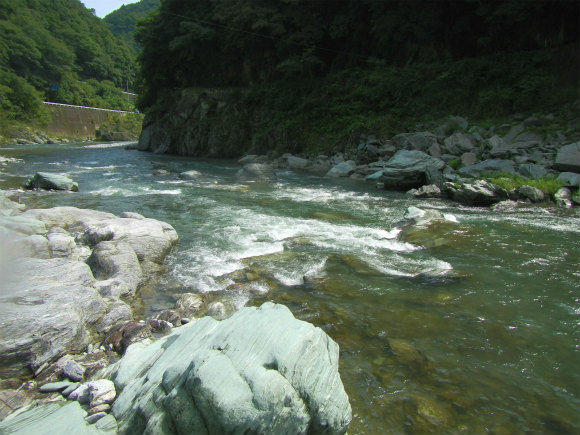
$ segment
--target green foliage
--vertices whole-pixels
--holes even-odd
[[[117,113],[112,115],[102,124],[97,132],[97,140],[103,140],[116,141],[137,140],[140,134],[144,115],[136,113],[129,113],[123,114]]]
[[[138,21],[146,17],[151,12],[159,8],[160,0],[141,0],[139,2],[121,6],[120,8],[112,12],[102,19],[107,25],[113,34],[124,40],[128,44],[137,52],[141,50],[141,46],[136,42],[134,37]]]
[[[128,83],[132,85],[135,75],[135,54],[129,46],[113,36],[104,23],[77,0],[2,0],[0,11],[0,115],[8,119],[27,121],[45,122],[46,111],[41,103],[43,99],[63,103],[120,108],[127,108],[119,90],[113,92],[113,88],[124,88]]]
[[[548,175],[539,179],[530,179],[517,174],[505,173],[498,173],[494,174],[491,174],[485,177],[483,177],[492,183],[504,188],[509,191],[515,189],[517,189],[525,185],[536,187],[546,194],[552,195],[564,185],[561,182],[557,181],[555,176]]]
[[[462,167],[463,165],[460,158],[455,158],[448,162],[448,166],[449,166],[456,171]]]

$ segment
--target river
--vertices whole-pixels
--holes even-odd
[[[19,187],[26,177],[42,170],[68,174],[80,184],[79,193],[27,192],[22,199],[30,207],[74,206],[118,213],[128,210],[171,223],[180,235],[180,243],[169,257],[166,277],[143,287],[143,314],[171,307],[176,293],[196,291],[236,308],[271,300],[287,305],[297,317],[323,328],[340,346],[340,372],[353,408],[353,419],[348,434],[564,434],[580,432],[580,215],[577,208],[568,211],[529,206],[507,213],[461,206],[444,200],[408,200],[403,194],[376,190],[364,183],[347,180],[338,181],[287,171],[278,172],[278,183],[239,184],[234,177],[239,167],[234,161],[202,160],[129,151],[118,144],[74,144],[66,145],[18,145],[0,149],[4,156],[22,159],[6,167],[0,177],[0,189]],[[403,242],[399,230],[405,209],[412,205],[455,215],[458,221]],[[199,180],[181,180],[177,174],[194,169],[204,174]]]

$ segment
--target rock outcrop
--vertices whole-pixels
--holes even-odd
[[[294,318],[289,310],[284,306],[267,303],[258,308],[243,308],[227,320],[219,321],[206,317],[174,330],[171,334],[149,345],[138,343],[131,346],[119,363],[111,367],[111,378],[120,392],[111,410],[119,422],[120,433],[192,434],[274,433],[279,434],[340,434],[345,432],[351,419],[351,408],[338,373],[338,345],[320,329]]]
[[[133,296],[145,275],[144,271],[158,270],[153,266],[161,263],[177,239],[176,231],[168,224],[153,219],[117,217],[113,214],[70,207],[57,207],[50,209],[29,210],[16,216],[0,216],[0,355],[0,368],[4,373],[19,374],[28,369],[36,370],[68,353],[75,353],[83,350],[97,337],[119,324],[133,319],[130,307],[118,298]]]

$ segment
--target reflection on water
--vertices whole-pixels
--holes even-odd
[[[151,155],[98,144],[90,146],[18,146],[0,150],[1,155],[23,159],[8,166],[0,176],[0,188],[16,187],[37,170],[70,173],[80,186],[78,194],[26,192],[24,202],[35,207],[70,205],[114,212],[133,211],[171,223],[181,236],[179,245],[169,258],[167,278],[142,290],[147,314],[171,305],[175,294],[192,290],[237,307],[272,300],[287,305],[297,317],[323,328],[341,347],[340,372],[352,402],[354,418],[348,434],[448,433],[453,434],[576,433],[580,431],[579,253],[580,229],[578,211],[529,208],[501,214],[487,210],[461,207],[445,201],[415,202],[399,194],[370,190],[369,186],[283,172],[275,184],[238,184],[234,178],[237,167],[234,163]],[[409,205],[432,208],[454,215],[459,222],[415,231],[400,231],[402,216]],[[179,178],[178,174],[193,169],[204,174],[197,180]]]

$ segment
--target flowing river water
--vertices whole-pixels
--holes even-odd
[[[235,162],[154,155],[126,150],[119,144],[23,145],[1,148],[2,155],[22,159],[6,167],[0,177],[0,189],[19,187],[25,178],[41,170],[68,174],[80,184],[79,193],[29,192],[22,199],[30,207],[74,206],[117,213],[130,210],[172,224],[181,238],[168,260],[166,277],[142,289],[144,315],[172,306],[176,293],[199,292],[230,307],[257,305],[269,300],[287,305],[297,317],[323,328],[340,346],[340,373],[353,408],[353,419],[348,434],[568,434],[580,432],[580,217],[578,209],[563,210],[529,207],[503,213],[462,206],[444,200],[408,200],[403,194],[376,190],[363,182],[338,181],[282,170],[277,183],[238,183],[234,177],[239,167]],[[455,215],[458,222],[427,230],[403,240],[400,228],[405,209],[412,205]],[[197,180],[181,180],[177,174],[195,169],[204,175]]]

